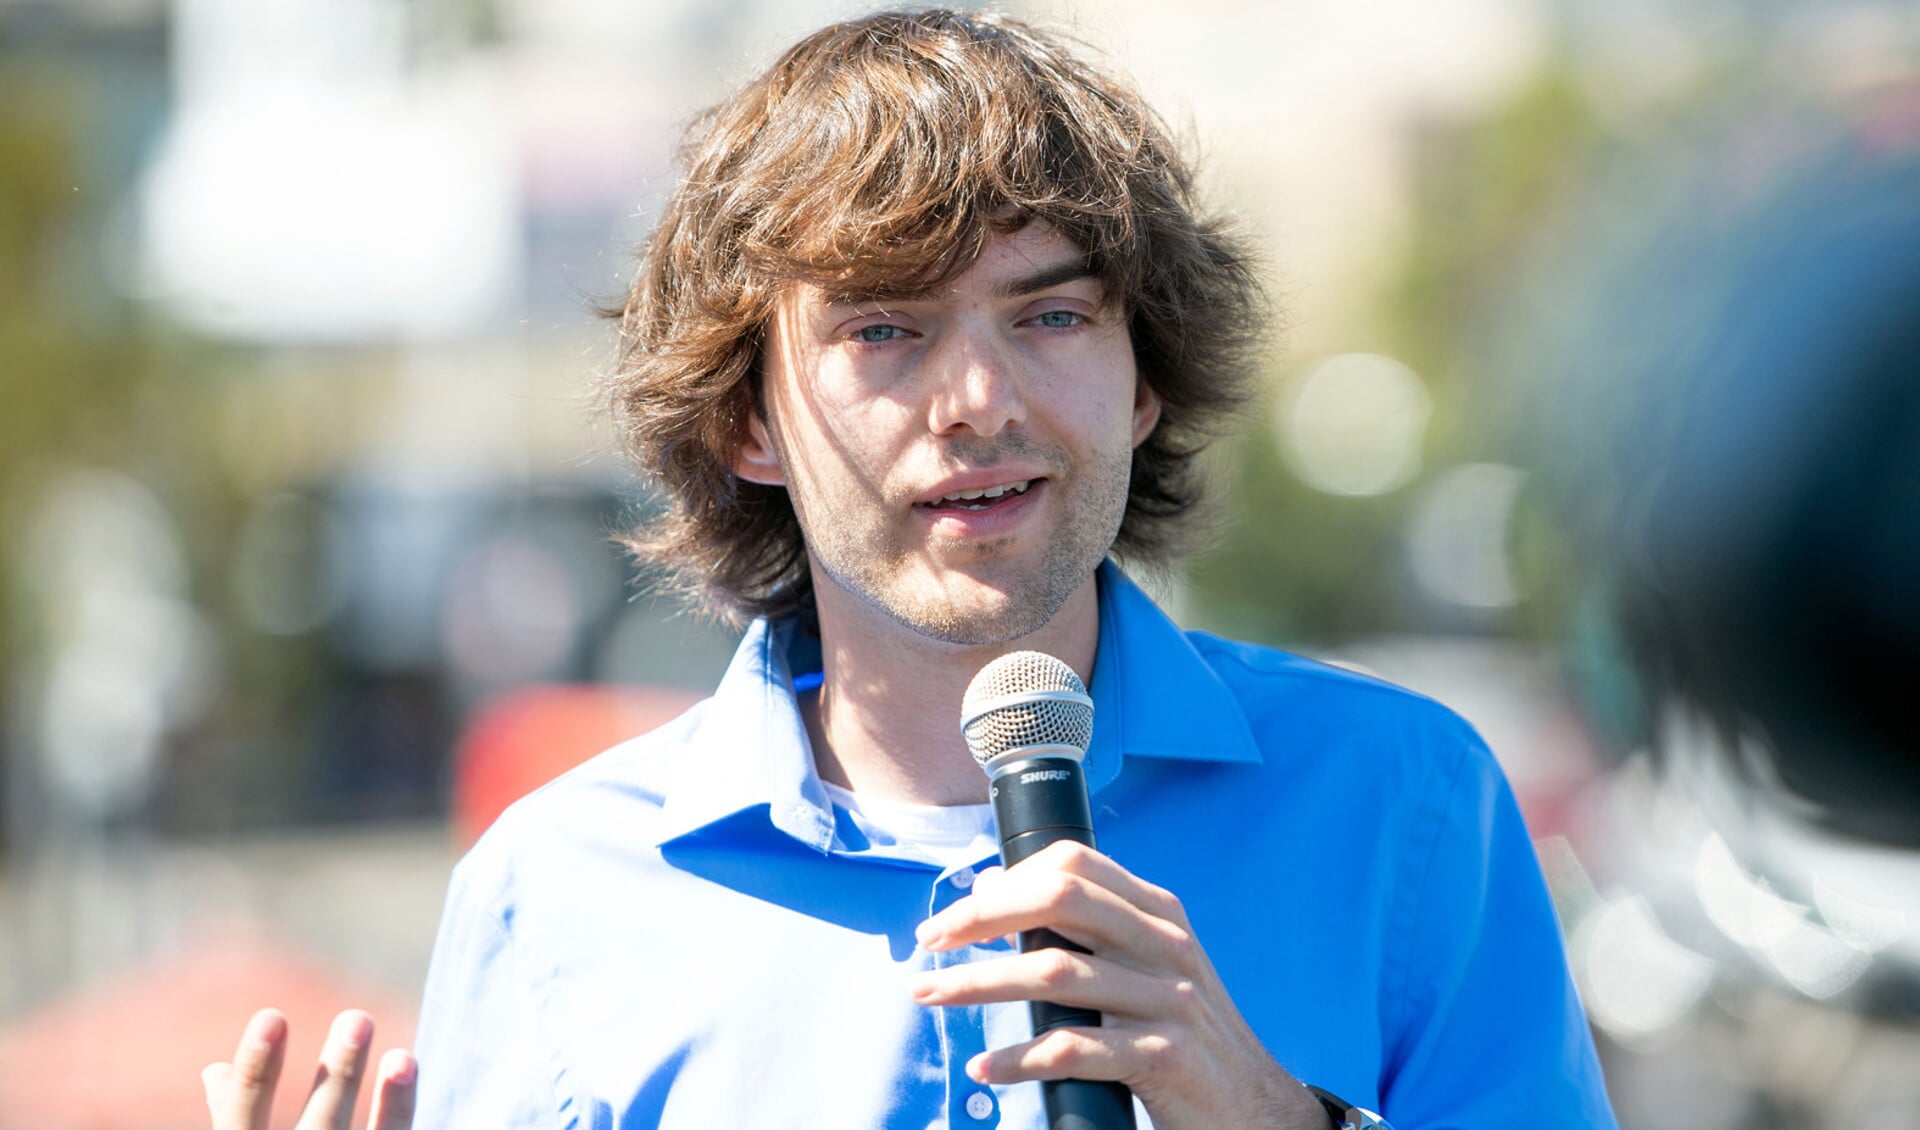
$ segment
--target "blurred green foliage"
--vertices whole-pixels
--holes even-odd
[[[74,273],[87,259],[79,249],[92,241],[84,225],[104,209],[95,184],[82,191],[77,146],[84,130],[85,102],[78,84],[47,63],[0,62],[0,371],[5,374],[6,412],[0,414],[0,477],[15,484],[31,461],[57,452],[79,459],[112,459],[126,446],[125,417],[107,406],[128,403],[150,369],[149,359],[101,294],[92,296],[93,310],[76,310]]]
[[[1502,461],[1514,421],[1515,398],[1485,373],[1481,362],[1502,316],[1498,303],[1516,285],[1531,246],[1558,226],[1605,143],[1605,128],[1566,65],[1549,65],[1488,113],[1467,119],[1416,122],[1411,236],[1393,280],[1376,304],[1380,316],[1355,345],[1407,363],[1425,381],[1435,404],[1423,452],[1427,472],[1470,461]],[[1530,598],[1498,617],[1437,608],[1417,590],[1405,566],[1404,528],[1425,475],[1391,493],[1373,497],[1335,497],[1309,488],[1285,466],[1269,405],[1261,406],[1244,434],[1227,447],[1219,468],[1229,487],[1219,539],[1185,573],[1195,623],[1214,630],[1287,646],[1327,646],[1368,634],[1436,628],[1546,631],[1563,594],[1553,591],[1564,574],[1561,538],[1524,493],[1511,549]],[[1276,390],[1314,357],[1277,363],[1269,382]]]
[[[0,554],[0,682],[6,707],[16,708],[59,631],[25,572],[19,537],[42,503],[42,490],[63,469],[100,468],[136,478],[161,500],[178,529],[193,601],[215,626],[224,658],[222,707],[174,743],[175,788],[155,800],[163,823],[234,810],[236,800],[273,809],[272,798],[299,786],[284,769],[293,748],[283,730],[315,660],[309,649],[240,629],[227,597],[232,538],[251,500],[221,461],[222,407],[236,382],[261,379],[253,354],[193,339],[125,296],[127,242],[112,221],[130,198],[139,153],[125,151],[127,108],[104,95],[84,60],[56,66],[51,55],[0,55],[0,425],[0,513],[16,536]],[[7,724],[0,758],[29,758],[20,725]]]

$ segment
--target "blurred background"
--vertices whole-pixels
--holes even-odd
[[[272,1001],[293,1016],[298,1063],[340,1006],[375,1010],[383,1044],[407,1042],[448,867],[505,802],[562,768],[680,711],[718,678],[733,638],[653,598],[608,535],[648,510],[593,402],[612,339],[591,308],[617,298],[665,192],[680,124],[805,31],[866,6],[785,0],[0,0],[0,1082],[0,1126],[66,1130],[203,1126],[198,1067],[226,1056],[251,1010]],[[1158,589],[1183,622],[1365,668],[1448,701],[1482,728],[1515,783],[1550,881],[1623,1125],[1639,1130],[1920,1124],[1920,718],[1903,692],[1920,669],[1920,8],[1838,0],[1092,1],[1006,7],[1071,26],[1132,73],[1202,155],[1211,196],[1257,235],[1287,328],[1248,426],[1219,449],[1220,535]]]

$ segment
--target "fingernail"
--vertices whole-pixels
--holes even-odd
[[[990,1082],[987,1075],[987,1068],[988,1058],[986,1053],[980,1053],[970,1059],[967,1063],[965,1068],[966,1074],[976,1082],[984,1084]]]
[[[931,948],[941,937],[941,931],[933,925],[932,919],[920,924],[916,929],[916,939],[921,946]]]
[[[914,977],[910,982],[910,993],[915,1000],[923,1002],[935,995],[937,987],[937,978],[931,975],[921,974]]]
[[[363,1047],[371,1040],[373,1026],[370,1018],[367,1014],[355,1011],[342,1014],[336,1018],[331,1030],[331,1041],[351,1047]]]
[[[385,1061],[390,1064],[398,1063],[384,1074],[394,1083],[401,1085],[413,1085],[417,1076],[417,1062],[412,1055],[401,1049],[395,1049],[386,1054]]]
[[[286,1022],[284,1017],[274,1010],[268,1009],[256,1013],[249,1023],[246,1032],[246,1038],[249,1043],[259,1046],[270,1047],[284,1039],[286,1032]]]

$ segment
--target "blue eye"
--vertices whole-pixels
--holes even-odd
[[[856,338],[863,343],[880,343],[894,339],[899,336],[903,336],[905,332],[902,327],[886,324],[876,324],[863,327],[856,331]]]
[[[1082,316],[1076,312],[1063,310],[1046,311],[1034,319],[1035,323],[1048,328],[1069,328],[1081,322]]]

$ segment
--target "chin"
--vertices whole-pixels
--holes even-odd
[[[978,584],[960,598],[950,593],[937,593],[885,608],[888,613],[903,624],[932,639],[960,646],[997,645],[1022,638],[1043,628],[1065,602],[1066,594],[1044,593],[1031,588],[1015,594]]]
[[[931,567],[918,561],[911,566],[877,570],[864,561],[848,563],[851,568],[836,568],[836,561],[815,557],[835,586],[895,622],[931,640],[962,647],[990,646],[1020,639],[1043,629],[1091,573],[1098,560],[1082,570],[1063,561],[1046,561],[1037,566],[1000,562],[973,568],[951,566]]]

